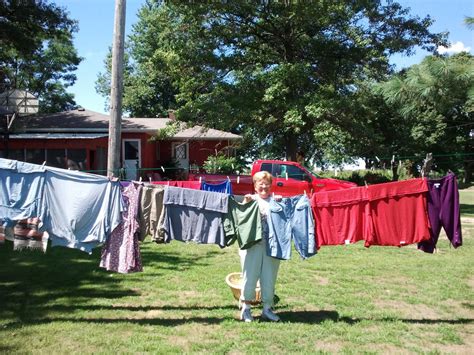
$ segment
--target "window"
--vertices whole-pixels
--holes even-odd
[[[25,161],[25,149],[17,149],[13,150],[10,150],[9,153],[9,159],[17,160],[21,161]]]
[[[67,149],[67,159],[66,166],[68,169],[75,170],[82,170],[86,169],[86,162],[87,158],[86,156],[87,154],[85,149]]]
[[[66,166],[65,162],[66,158],[66,154],[65,149],[48,149],[46,152],[47,157],[46,158],[47,165],[49,166],[61,168],[65,168]]]
[[[186,150],[187,144],[185,143],[180,143],[182,144],[178,144],[174,145],[174,147],[173,154],[176,159],[187,159],[187,148]]]
[[[46,156],[45,153],[45,149],[26,149],[26,157],[25,161],[30,163],[37,164],[43,164],[45,161]]]
[[[288,178],[292,178],[293,179],[307,181],[308,179],[307,174],[302,170],[298,167],[293,165],[288,165],[282,164],[280,168],[280,177],[286,177],[286,174],[288,174]]]
[[[272,174],[272,164],[268,163],[262,163],[261,165],[261,169],[259,170],[263,171],[266,171]],[[273,175],[275,176],[274,173]]]

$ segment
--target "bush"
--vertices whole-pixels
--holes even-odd
[[[357,170],[353,171],[345,171],[339,172],[337,176],[334,175],[332,171],[323,172],[319,174],[323,177],[344,180],[356,183],[359,186],[364,186],[365,183],[370,184],[376,184],[388,182],[392,181],[392,172],[389,170]]]
[[[223,154],[218,154],[213,156],[209,156],[207,160],[204,162],[203,167],[206,173],[215,174],[232,174],[238,168],[237,161],[235,157],[229,157]]]

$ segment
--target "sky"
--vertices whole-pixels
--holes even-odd
[[[76,103],[86,109],[102,113],[108,113],[105,109],[105,98],[95,92],[95,82],[99,73],[105,71],[104,63],[108,50],[112,45],[113,39],[115,0],[53,0],[53,2],[62,7],[69,13],[69,17],[79,22],[79,31],[75,35],[74,43],[80,56],[84,58],[76,71],[77,79],[75,85],[69,87],[67,91],[74,94]],[[428,15],[436,21],[429,29],[433,32],[449,32],[449,40],[451,44],[448,48],[439,48],[440,53],[452,54],[461,51],[468,51],[474,55],[474,30],[470,30],[464,23],[464,17],[469,16],[474,17],[474,0],[397,0],[402,6],[411,8],[410,13],[422,18]],[[126,36],[131,33],[133,24],[137,22],[137,12],[146,0],[126,0]],[[428,54],[418,48],[414,56],[408,57],[397,55],[392,58],[392,62],[400,69],[419,63]]]

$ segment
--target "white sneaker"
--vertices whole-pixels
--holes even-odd
[[[267,308],[269,309],[264,309],[262,313],[262,319],[273,322],[278,322],[280,321],[280,317],[273,312],[271,308]]]
[[[244,307],[241,312],[240,319],[245,322],[253,322],[254,319],[251,313],[251,309],[250,308],[246,308]]]

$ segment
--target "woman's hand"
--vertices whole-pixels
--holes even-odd
[[[253,200],[252,195],[253,194],[247,194],[244,196],[243,203],[248,203],[252,201]]]

